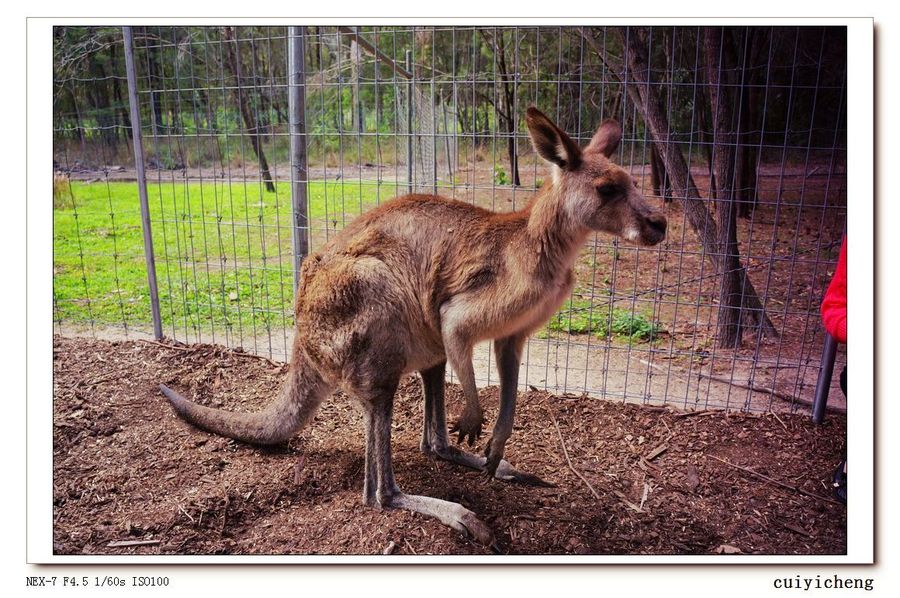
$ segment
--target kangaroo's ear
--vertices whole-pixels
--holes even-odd
[[[574,170],[581,164],[581,151],[577,144],[563,131],[556,126],[548,117],[534,107],[528,107],[526,115],[526,122],[535,151],[545,160],[555,164],[564,170]]]
[[[622,137],[622,129],[618,122],[613,119],[606,119],[601,123],[584,152],[591,152],[600,153],[608,158],[614,153],[617,148]]]

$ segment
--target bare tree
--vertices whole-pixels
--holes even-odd
[[[512,184],[517,186],[521,185],[519,174],[516,145],[516,133],[517,129],[516,108],[515,73],[511,73],[507,60],[507,41],[504,28],[499,31],[495,28],[490,39],[492,43],[495,55],[497,72],[501,92],[496,102],[492,102],[498,115],[506,130],[507,136],[507,149],[510,166]],[[487,38],[487,33],[483,30],[483,34]]]
[[[765,38],[762,27],[746,28],[743,44],[741,77],[741,108],[736,148],[738,153],[736,164],[737,172],[736,179],[738,186],[737,196],[739,217],[748,218],[758,202],[757,174],[763,133],[763,95],[768,84],[763,75],[767,77],[770,69],[758,68],[763,52]]]
[[[766,314],[756,291],[739,259],[734,213],[735,203],[731,197],[716,190],[718,223],[700,195],[683,155],[672,137],[672,130],[657,89],[649,84],[650,59],[645,37],[639,28],[618,29],[625,58],[618,59],[597,42],[590,30],[582,28],[580,32],[586,41],[621,81],[627,81],[627,91],[645,121],[652,142],[659,153],[674,190],[679,191],[686,218],[697,235],[709,260],[721,282],[719,318],[717,342],[721,347],[735,347],[740,345],[745,328],[756,327],[759,334],[768,337],[777,336],[777,332]],[[733,132],[726,128],[727,112],[713,109],[716,139],[713,147],[723,150],[714,159],[717,181],[733,181],[733,155],[730,168],[726,153],[729,141],[733,144]],[[720,70],[717,46],[707,44],[703,47],[706,59],[716,59],[714,70],[717,78]],[[717,80],[708,82],[711,89],[719,86]],[[709,42],[710,34],[704,36],[703,42]]]
[[[739,85],[736,52],[732,30],[728,28],[708,27],[703,29],[703,44],[706,61],[707,87],[713,119],[713,162],[717,183],[718,243],[722,274],[718,320],[718,341],[721,347],[740,347],[744,328],[758,327],[765,335],[774,335],[775,331],[759,300],[756,292],[740,259],[736,228],[738,195],[737,186],[738,175],[736,166],[739,162],[738,137],[741,131],[743,86]]]
[[[263,149],[258,126],[251,111],[249,98],[242,90],[242,61],[239,48],[235,34],[235,28],[225,26],[223,30],[225,51],[225,62],[236,82],[233,92],[241,113],[245,128],[250,138],[252,147],[258,158],[260,170],[267,190],[272,193],[276,190]]]

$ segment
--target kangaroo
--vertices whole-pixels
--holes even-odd
[[[393,397],[403,374],[419,371],[424,389],[424,425],[420,449],[427,454],[486,472],[499,480],[542,484],[538,477],[514,469],[502,456],[513,427],[519,365],[524,342],[529,334],[545,323],[571,293],[574,282],[573,265],[580,247],[592,231],[604,231],[643,245],[653,245],[665,238],[666,218],[643,199],[627,171],[609,161],[621,138],[621,127],[613,120],[605,120],[584,149],[533,106],[527,110],[526,122],[535,151],[552,166],[552,177],[521,211],[499,214],[463,202],[430,195],[407,195],[393,199],[358,217],[318,252],[307,257],[302,267],[295,305],[296,326],[288,374],[279,398],[259,413],[234,413],[200,406],[160,384],[177,415],[200,428],[253,444],[282,444],[312,419],[320,404],[337,386],[347,391],[362,407],[366,435],[363,500],[366,505],[411,510],[431,517],[487,545],[493,542],[493,532],[473,512],[454,502],[402,493],[394,478],[390,445]],[[473,345],[492,338],[501,381],[499,414],[484,456],[473,455],[449,444],[443,393],[446,363],[457,373],[465,398],[465,408],[453,430],[471,445],[481,433],[483,422],[472,366]]]

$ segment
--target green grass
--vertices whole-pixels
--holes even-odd
[[[572,299],[563,306],[551,319],[541,336],[546,337],[549,331],[568,334],[590,334],[602,339],[614,336],[629,342],[645,342],[655,340],[662,330],[661,325],[646,316],[627,309],[614,307],[610,313],[608,305],[596,305],[585,299]]]
[[[247,335],[274,327],[290,327],[293,276],[289,183],[279,183],[272,194],[255,183],[232,182],[186,183],[169,181],[150,183],[148,187],[163,327],[193,330],[225,329]],[[151,324],[151,315],[137,185],[131,182],[89,183],[73,181],[70,190],[55,199],[54,220],[54,289],[55,319],[103,324]],[[307,188],[314,250],[325,241],[324,229],[335,231],[362,212],[396,194],[394,184],[366,184],[351,181],[312,181]],[[543,333],[590,334],[600,338],[614,337],[633,342],[651,341],[662,331],[657,321],[626,309],[593,304],[589,300],[575,299],[566,304],[551,320]]]
[[[289,183],[278,183],[274,193],[265,191],[258,183],[230,182],[186,183],[167,181],[149,183],[148,190],[163,324],[198,329],[225,327],[246,332],[268,326],[291,325],[283,314],[290,314],[293,292],[290,192]],[[102,323],[150,323],[151,316],[137,185],[133,182],[89,183],[72,181],[70,194],[54,210],[54,294],[56,319]],[[395,195],[395,185],[342,181],[312,181],[307,189],[313,249],[326,240],[322,229],[336,230],[370,207]]]

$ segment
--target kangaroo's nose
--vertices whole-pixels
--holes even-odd
[[[655,232],[661,235],[661,236],[665,234],[667,227],[667,220],[665,216],[661,214],[652,214],[647,217],[647,221],[651,229]]]

